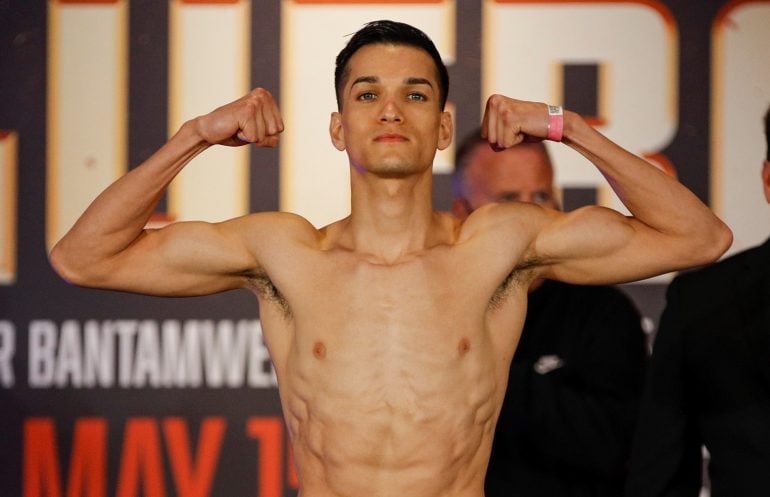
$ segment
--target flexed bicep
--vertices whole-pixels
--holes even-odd
[[[201,295],[215,293],[244,286],[244,280],[250,272],[257,270],[258,262],[255,255],[237,232],[235,220],[227,223],[185,222],[175,223],[160,229],[145,230],[127,247],[119,252],[95,262],[89,270],[78,275],[74,283],[85,286],[104,288],[154,295],[177,296]]]
[[[512,147],[524,141],[549,139],[562,142],[589,160],[605,178],[633,217],[629,217],[598,207],[568,215],[538,234],[532,260],[551,261],[543,264],[547,277],[557,277],[578,283],[621,282],[640,279],[663,273],[713,262],[725,252],[732,241],[732,232],[704,203],[675,178],[669,176],[642,158],[621,147],[592,127],[577,113],[541,103],[522,101],[500,95],[493,95],[488,99],[480,134],[497,150]]]
[[[597,206],[588,206],[556,217],[541,230],[534,243],[534,251],[540,259],[544,261],[544,276],[577,284],[606,284],[633,281],[672,271],[678,268],[684,255],[677,252],[681,246],[675,242],[670,234],[664,234],[635,219],[608,208]]]
[[[70,229],[51,250],[50,261],[56,272],[69,281],[79,285],[163,295],[188,295],[214,292],[236,287],[241,282],[235,274],[245,271],[255,264],[230,227],[242,224],[238,219],[217,225],[205,223],[180,223],[158,230],[147,230],[146,225],[170,183],[192,159],[212,145],[243,145],[251,142],[259,146],[276,146],[283,127],[280,111],[271,93],[262,88],[256,88],[243,97],[202,116],[189,120],[159,149],[139,165],[110,185],[94,199]]]

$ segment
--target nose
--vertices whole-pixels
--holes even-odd
[[[380,122],[402,122],[403,118],[400,108],[393,98],[388,98],[383,104],[380,114]]]

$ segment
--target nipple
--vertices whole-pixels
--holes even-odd
[[[471,347],[470,341],[468,338],[464,337],[459,341],[458,348],[458,350],[461,356],[465,355],[470,349]]]
[[[326,355],[326,349],[325,345],[321,342],[319,341],[314,344],[313,349],[313,355],[318,359],[324,359]]]

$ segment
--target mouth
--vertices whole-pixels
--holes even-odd
[[[408,141],[406,137],[402,135],[395,133],[386,133],[377,136],[374,141],[378,143],[395,143],[404,142]]]

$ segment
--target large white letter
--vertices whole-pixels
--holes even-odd
[[[162,382],[165,387],[197,387],[201,385],[202,378],[201,367],[202,358],[200,348],[200,337],[194,320],[185,323],[183,336],[179,321],[173,320],[163,321],[162,329],[163,364]]]
[[[129,320],[120,320],[116,321],[105,322],[103,326],[115,329],[115,334],[118,339],[118,381],[120,386],[126,388],[131,386],[132,377],[131,376],[133,364],[134,350],[134,337],[136,333],[137,321]]]
[[[13,360],[15,353],[15,328],[12,322],[4,320],[0,321],[0,385],[5,388],[9,388],[14,386],[15,382],[12,359]]]
[[[598,113],[595,126],[611,138],[638,155],[651,156],[665,148],[673,138],[678,125],[677,106],[677,29],[673,17],[662,4],[645,1],[591,2],[486,0],[483,16],[482,94],[502,93],[515,98],[563,104],[564,68],[569,65],[592,65],[598,69],[597,89]],[[557,181],[561,186],[596,187],[605,196],[604,202],[620,208],[599,172],[578,154],[567,147],[548,143],[557,171]]]
[[[149,320],[144,320],[139,325],[137,337],[132,383],[134,387],[144,387],[148,382],[151,387],[156,387],[160,386],[161,375],[160,360],[161,356],[160,349],[160,343],[157,322]]]
[[[270,360],[269,352],[264,342],[260,320],[243,320],[238,322],[238,330],[244,329],[249,333],[248,384],[250,387],[261,388],[276,387],[277,383],[274,369]]]
[[[734,240],[731,253],[761,243],[770,231],[770,208],[764,199],[760,176],[761,167],[766,151],[762,119],[770,103],[770,1],[758,2],[730,2],[718,16],[713,25],[712,72],[711,182],[712,204],[717,212],[733,230]]]
[[[170,45],[169,131],[172,135],[184,121],[212,110],[227,102],[243,96],[249,89],[251,5],[249,0],[235,0],[230,2],[171,0],[169,41]],[[174,180],[169,190],[169,214],[172,219],[196,219],[219,221],[248,213],[248,147],[214,147],[199,156]]]
[[[105,1],[101,2],[69,0],[65,2],[49,1],[48,72],[47,222],[47,242],[49,247],[63,235],[100,191],[126,171],[127,115],[127,2],[123,0]]]
[[[53,321],[47,320],[33,320],[29,326],[28,379],[29,385],[34,388],[45,388],[51,386],[54,374],[55,360],[55,353],[57,341],[57,330],[56,325]]]
[[[244,328],[239,327],[236,336],[233,321],[223,320],[218,322],[215,329],[208,326],[204,328],[202,336],[204,361],[207,385],[213,387],[218,387],[224,385],[231,387],[240,387],[244,382],[248,334]]]
[[[59,387],[67,387],[69,381],[72,387],[80,387],[82,380],[82,342],[80,332],[80,326],[78,322],[73,320],[68,320],[62,323],[59,342],[55,372],[55,384]]]
[[[114,387],[115,375],[115,336],[111,326],[106,326],[102,330],[99,321],[89,320],[84,325],[83,381],[83,387],[93,387],[97,385],[103,387]]]

